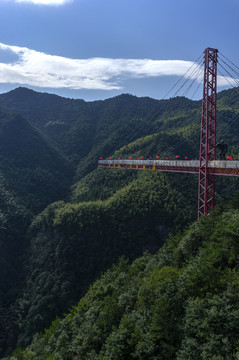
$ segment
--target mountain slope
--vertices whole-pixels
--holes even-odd
[[[7,178],[8,190],[13,190],[17,197],[22,197],[22,202],[36,213],[52,201],[64,198],[68,187],[71,181],[73,173],[72,167],[67,159],[61,156],[51,144],[43,137],[41,133],[30,125],[25,119],[18,115],[9,113],[0,108],[0,154],[1,172]]]
[[[177,231],[196,218],[197,190],[197,177],[190,175],[160,174],[96,168],[98,156],[128,157],[153,156],[158,155],[175,159],[176,154],[193,158],[198,156],[201,103],[181,98],[160,101],[123,95],[108,100],[89,103],[79,100],[66,99],[21,88],[7,94],[0,95],[0,101],[3,105],[21,113],[21,116],[1,109],[0,134],[0,163],[2,172],[0,178],[0,215],[2,240],[0,261],[4,269],[3,274],[9,273],[9,277],[2,276],[0,306],[1,322],[0,353],[10,353],[17,345],[26,346],[36,331],[42,331],[57,315],[61,315],[85,293],[93,280],[106,270],[123,255],[132,260],[147,250],[153,253],[161,246],[169,233]],[[219,94],[219,134],[229,146],[230,155],[237,159],[239,154],[238,140],[239,130],[236,120],[238,115],[238,88],[228,94],[232,102],[227,106],[227,92]],[[217,181],[217,203],[224,201],[226,194],[233,194],[238,188],[237,179],[222,178]],[[70,203],[61,201],[50,205],[28,226],[32,217],[53,201],[67,199],[72,181],[72,163],[79,166],[74,180],[81,179],[73,185]]]
[[[181,186],[176,191],[175,186],[179,178],[170,179],[163,175],[141,173],[137,180],[117,192],[105,202],[90,202],[75,204],[56,203],[47,208],[32,224],[30,236],[31,240],[29,263],[29,275],[26,279],[27,285],[24,289],[24,296],[18,300],[18,310],[21,321],[18,345],[25,346],[33,334],[45,327],[58,315],[66,311],[68,307],[74,304],[81,295],[85,293],[91,282],[103,271],[109,268],[120,256],[124,255],[131,260],[140,255],[146,250],[154,252],[161,247],[167,234],[174,229],[181,229],[187,221],[195,215],[188,201],[188,194],[185,185]]]
[[[12,113],[0,108],[0,262],[1,266],[0,283],[0,313],[5,315],[1,319],[0,353],[6,348],[6,338],[8,338],[8,346],[13,348],[15,345],[17,329],[14,324],[16,315],[11,311],[23,283],[23,278],[25,271],[25,265],[23,259],[26,253],[27,246],[26,230],[34,216],[51,202],[66,197],[69,186],[72,180],[73,170],[69,162],[64,158],[47,142],[39,131],[35,129],[23,118],[19,115]]]
[[[236,359],[238,355],[239,297],[239,277],[237,256],[239,249],[239,212],[237,199],[236,207],[229,209],[223,213],[211,215],[194,224],[182,235],[170,238],[165,246],[155,255],[146,254],[129,265],[123,260],[97,280],[82,299],[62,320],[58,319],[53,322],[51,327],[42,334],[37,334],[29,347],[25,350],[16,350],[13,357],[20,360],[55,359],[72,359],[76,358],[113,360],[130,359],[148,359],[176,360],[195,359],[201,360],[212,359]]]
[[[155,133],[164,132],[188,138],[191,146],[191,153],[193,157],[198,157],[201,104],[200,101],[192,101],[182,97],[173,98],[168,100],[155,100],[148,98],[138,98],[131,95],[125,94],[103,101],[86,102],[82,100],[67,99],[54,95],[39,93],[23,88],[19,88],[8,93],[0,95],[0,104],[5,107],[22,115],[33,125],[42,131],[53,144],[66,156],[78,166],[77,176],[81,178],[86,175],[97,166],[97,157],[102,156],[110,156],[117,150],[141,137]],[[218,94],[218,124],[217,129],[218,139],[223,138],[231,147],[233,155],[238,152],[237,138],[239,131],[236,120],[238,105],[238,87]]]
[[[24,88],[19,88],[8,93],[0,95],[0,104],[11,110],[19,113],[40,130],[70,159],[76,164],[79,163],[77,175],[82,177],[94,169],[97,165],[96,160],[99,156],[106,156],[111,154],[116,150],[142,136],[163,130],[171,127],[170,121],[164,120],[169,117],[174,119],[174,124],[178,126],[182,123],[187,121],[192,115],[195,119],[195,111],[200,108],[200,104],[189,100],[185,98],[178,98],[167,100],[155,100],[148,98],[138,98],[135,96],[125,94],[103,101],[96,101],[87,103],[82,100],[65,99],[58,96],[38,93]]]

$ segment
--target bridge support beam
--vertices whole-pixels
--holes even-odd
[[[208,170],[208,161],[216,160],[216,105],[217,71],[217,57],[218,51],[217,49],[207,48],[204,53],[204,80],[203,91],[202,110],[201,127],[200,150],[199,180],[198,199],[198,219],[203,215],[208,214],[214,207],[215,183],[215,175],[210,174]]]

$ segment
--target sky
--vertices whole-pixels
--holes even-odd
[[[213,47],[239,67],[239,48],[236,43],[239,32],[239,0],[0,0],[0,93],[7,92],[17,87],[22,86],[42,92],[52,93],[66,97],[83,99],[87,101],[106,99],[124,93],[129,93],[140,97],[147,96],[158,99],[182,95],[197,99],[202,98],[202,82],[203,76],[202,55],[205,48]],[[190,80],[193,85],[189,90],[196,89],[193,93],[186,92],[181,94],[176,92],[175,84],[180,79]],[[218,78],[218,91],[236,85],[226,73]],[[201,63],[196,69],[193,64],[198,58]],[[172,87],[175,92],[169,92]],[[192,69],[191,75],[187,70]]]

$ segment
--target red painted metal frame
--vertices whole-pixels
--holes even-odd
[[[215,186],[215,175],[234,176],[239,176],[239,167],[237,163],[233,168],[233,164],[219,167],[215,166],[209,166],[208,162],[216,159],[216,105],[217,71],[217,61],[218,49],[208,48],[204,52],[204,81],[203,92],[202,109],[201,128],[200,145],[199,166],[191,166],[187,167],[183,166],[168,165],[166,166],[146,164],[138,164],[120,163],[116,164],[114,161],[111,163],[102,161],[99,161],[99,166],[103,167],[122,168],[140,170],[150,170],[199,174],[198,197],[198,220],[202,216],[209,213],[214,208]]]
[[[208,214],[214,207],[215,185],[215,175],[208,171],[208,161],[216,159],[216,94],[217,72],[217,57],[218,51],[217,49],[207,48],[204,53],[204,82],[203,91],[202,110],[201,127],[200,150],[199,180],[198,199],[198,218],[203,215]]]

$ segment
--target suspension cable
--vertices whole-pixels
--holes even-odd
[[[203,59],[204,54],[201,54],[197,59],[190,67],[185,73],[174,85],[165,95],[165,96],[161,99],[166,101],[165,102],[163,105],[162,103],[161,112],[163,112],[167,105],[167,100],[165,99],[168,94],[175,88],[184,77],[188,74],[188,78],[180,88],[174,95],[173,97],[177,96],[176,95],[186,82],[192,78],[192,77],[195,73],[197,74],[196,79],[192,82],[194,83],[200,75],[199,70],[202,71],[203,71],[202,67]],[[155,124],[153,127],[152,123],[146,130],[146,133],[148,133],[156,127],[155,126]],[[195,94],[201,84],[201,82],[194,93],[195,96]],[[186,126],[184,125],[186,124],[181,124],[178,128]],[[200,59],[200,63],[199,64],[197,63]],[[155,132],[156,131],[159,131],[157,130],[155,128]],[[192,71],[191,73],[190,75],[190,71]],[[165,134],[164,139],[166,136]],[[192,69],[194,68],[195,66],[195,69]]]
[[[229,59],[221,53],[220,53],[223,57],[224,58],[228,61],[235,67],[239,70],[239,67],[235,64]]]
[[[201,56],[202,58],[203,54],[200,54],[200,55],[197,59],[190,67],[179,79],[170,89],[165,95],[162,99],[165,99],[170,93],[179,83],[182,79],[186,77],[187,73],[192,69],[195,64],[196,63],[200,60],[201,62]]]
[[[219,64],[223,70],[227,73],[232,80],[236,82],[236,84],[238,84],[239,86],[239,80],[234,78],[232,74],[221,64]]]
[[[201,65],[199,64],[197,64],[196,67],[192,73],[188,76],[184,82],[176,92],[174,95],[174,97],[177,96],[177,95],[179,92],[184,86],[185,84],[186,86],[186,82],[187,84],[190,79],[191,81],[191,79],[197,70],[198,72],[198,69],[201,69]]]
[[[194,84],[196,80],[198,80],[199,77],[200,79],[202,72],[203,74],[203,69],[201,68],[200,67],[197,71],[197,73],[195,77],[194,78],[194,79],[189,86],[185,91],[183,94],[183,96],[186,96]],[[200,83],[199,84],[200,86]]]
[[[226,76],[225,78],[225,76],[218,68],[218,71],[223,78],[229,83],[229,85],[233,87],[233,85],[229,80]]]
[[[162,114],[167,106],[168,101],[165,99],[169,94],[180,82],[184,78],[187,76],[187,78],[177,91],[175,93],[173,97],[175,97],[183,87],[185,85],[193,78],[192,82],[186,90],[184,91],[183,96],[188,93],[194,84],[196,80],[200,77],[203,70],[202,66],[203,60],[204,55],[202,53],[197,59],[184,74],[180,78],[173,86],[165,95],[165,96],[161,99],[165,101],[160,108],[160,113]],[[156,124],[151,123],[147,128],[143,127],[137,129],[137,133],[144,132],[143,136],[150,135],[151,131],[155,131],[160,134],[160,129],[156,129]],[[167,152],[172,151],[179,147],[182,144],[187,141],[185,138],[181,138],[181,139],[169,148]],[[195,121],[195,117],[184,123],[178,125],[174,128],[177,131]],[[165,133],[161,133],[160,140],[165,140],[170,134]],[[199,87],[202,83],[203,79],[202,80],[197,87],[193,94],[193,98],[197,91]],[[161,153],[161,156],[168,155],[165,151]],[[151,114],[152,121],[155,115]],[[198,120],[198,115],[197,118]]]
[[[236,75],[237,76],[239,77],[239,72],[237,70],[233,69],[233,67],[227,63],[221,58],[220,59],[221,61],[233,71]]]

